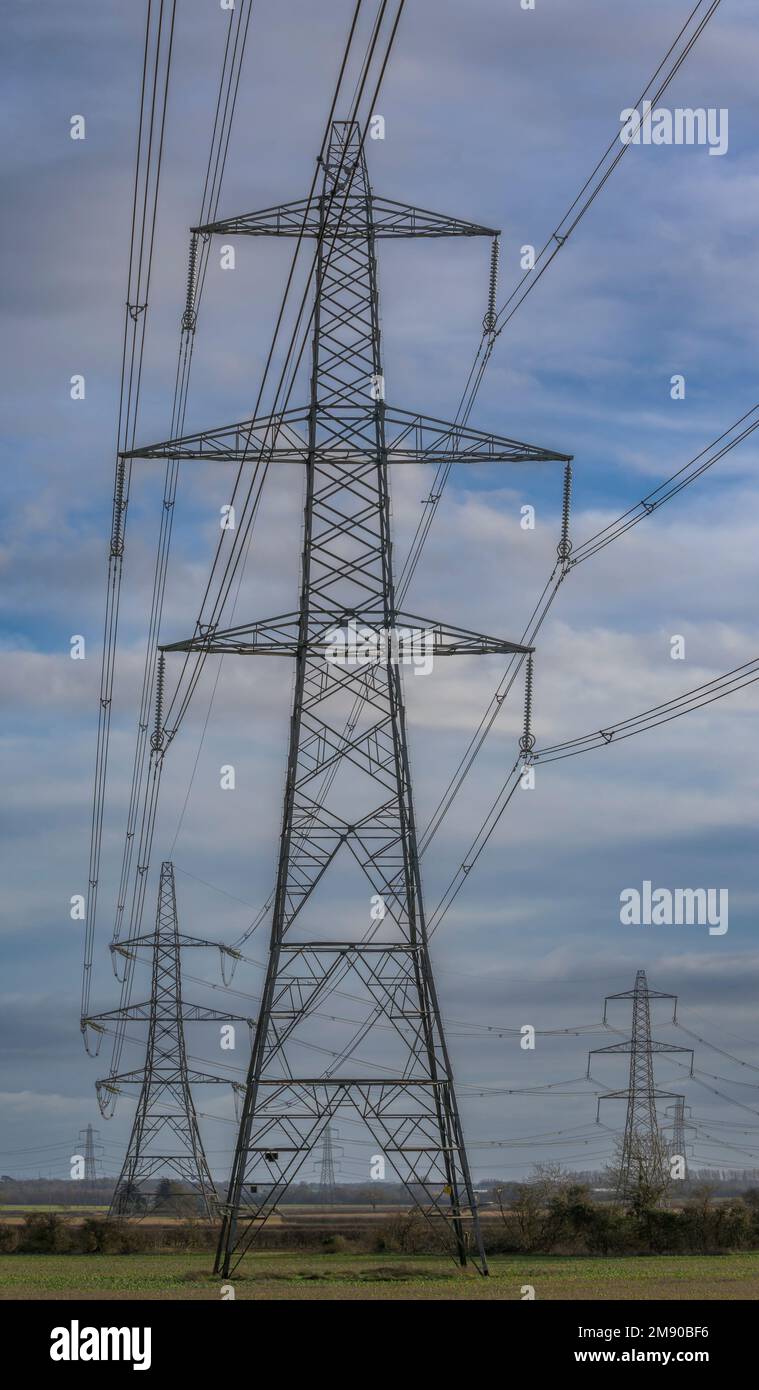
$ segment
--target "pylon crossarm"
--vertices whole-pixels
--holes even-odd
[[[291,613],[225,629],[218,629],[163,646],[161,651],[201,651],[218,654],[299,656],[304,649],[313,657],[321,657],[337,672],[349,670],[356,674],[373,665],[384,665],[389,660],[405,665],[418,665],[426,657],[474,654],[528,654],[533,648],[501,638],[445,624],[437,620],[396,611],[389,625],[385,614],[374,609],[354,610],[348,615],[344,610],[316,608],[312,615],[312,630],[304,644],[299,613]]]
[[[685,1052],[693,1056],[693,1049],[655,1040],[650,1038],[645,1044],[633,1043],[631,1040],[601,1048],[590,1049],[589,1055],[608,1053],[620,1053],[643,1052],[648,1054],[657,1053]]]
[[[254,212],[215,221],[190,229],[193,233],[201,235],[223,235],[328,237],[339,233],[341,238],[353,237],[366,239],[367,223],[365,219],[358,225],[345,216],[344,197],[335,196],[332,209],[323,217],[319,200],[299,199]],[[372,199],[369,228],[374,238],[448,237],[453,236],[478,237],[494,237],[499,235],[498,230],[375,195]],[[347,205],[349,212],[352,199],[362,196],[348,194]]]
[[[295,955],[305,955],[309,953],[320,954],[333,952],[343,957],[360,952],[362,956],[374,953],[388,953],[419,954],[422,949],[420,945],[407,942],[385,942],[374,940],[359,943],[324,940],[311,940],[307,942],[282,942],[280,949],[284,952],[289,952]]]
[[[384,453],[389,464],[454,464],[569,462],[572,456],[551,449],[372,401],[367,387],[366,405],[332,403],[320,411],[316,443],[309,446],[305,436],[309,419],[308,407],[298,407],[277,414],[243,421],[136,447],[119,455],[125,459],[155,459],[231,463],[254,462],[260,455],[275,463],[307,464],[316,455],[321,466],[352,467],[371,464],[377,421],[380,415],[386,435]]]
[[[125,1022],[154,1021],[160,1024],[177,1024],[187,1022],[209,1021],[245,1023],[252,1026],[254,1021],[250,1017],[235,1014],[185,1002],[178,1010],[175,1004],[161,1005],[155,1006],[153,1001],[149,1000],[90,1016],[83,1021],[85,1025],[93,1028],[111,1022]]]
[[[154,949],[155,945],[155,935],[153,931],[124,941],[112,941],[109,948],[112,952],[129,958],[135,949],[140,947]],[[179,931],[177,935],[177,943],[180,948],[202,947],[216,949],[233,957],[239,958],[240,953],[233,948],[212,940],[195,937]]]
[[[606,996],[606,1003],[612,1000],[625,999],[634,999],[636,994],[635,988]],[[678,996],[671,993],[655,990],[647,986],[646,991],[649,998],[670,999],[676,1000]]]
[[[95,1082],[96,1086],[110,1093],[117,1094],[123,1086],[130,1085],[143,1086],[145,1074],[144,1068],[136,1068]],[[186,1084],[195,1085],[234,1085],[230,1078],[187,1068],[185,1075]],[[168,1087],[176,1083],[173,1079],[176,1073],[176,1068],[166,1066],[167,1078],[165,1083]],[[159,1065],[154,1068],[151,1074],[154,1084],[162,1081],[162,1069]]]
[[[572,456],[553,450],[432,417],[386,405],[383,412],[388,463],[472,463],[505,462],[510,463],[571,462]]]
[[[82,1020],[84,1026],[105,1031],[104,1025],[111,1022],[148,1020],[150,1017],[151,1001],[147,1000],[123,1008],[107,1011],[92,1015]]]
[[[127,459],[171,459],[237,463],[247,460],[253,462],[258,455],[263,453],[274,462],[305,463],[308,459],[308,445],[293,426],[307,424],[308,412],[306,408],[286,410],[278,414],[248,419],[228,425],[141,446],[121,453],[120,457]]]
[[[602,1094],[598,1097],[598,1101],[614,1099],[620,1099],[629,1100],[630,1094],[629,1089],[623,1089]],[[655,1100],[663,1099],[674,1100],[678,1099],[680,1094],[658,1089],[653,1089],[650,1093],[652,1099]]]

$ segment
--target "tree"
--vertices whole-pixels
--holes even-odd
[[[550,1249],[558,1237],[561,1221],[559,1211],[565,1190],[571,1186],[575,1180],[558,1165],[535,1165],[534,1175],[526,1182],[517,1185],[515,1193],[509,1202],[509,1209],[516,1223],[522,1248],[528,1252]],[[503,1202],[503,1191],[499,1188],[496,1194],[503,1219],[506,1224]]]
[[[622,1198],[628,1202],[631,1211],[638,1217],[642,1217],[660,1204],[672,1183],[669,1166],[667,1144],[659,1131],[652,1135],[637,1130],[631,1137],[629,1176],[623,1165],[623,1140],[617,1140],[614,1161],[606,1171],[608,1180]]]

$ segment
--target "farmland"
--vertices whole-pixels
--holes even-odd
[[[493,1256],[490,1279],[483,1280],[473,1271],[460,1271],[447,1260],[433,1256],[314,1254],[276,1251],[247,1256],[234,1280],[235,1298],[241,1300],[419,1300],[520,1301],[524,1285],[532,1285],[538,1300],[751,1300],[759,1298],[759,1253],[706,1256],[645,1256],[610,1258],[562,1256]],[[219,1301],[223,1284],[210,1274],[211,1261],[207,1252],[182,1254],[0,1255],[0,1299],[154,1299]]]

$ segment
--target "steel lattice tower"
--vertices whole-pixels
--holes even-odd
[[[357,124],[334,122],[323,168],[321,196],[194,228],[195,235],[306,236],[317,239],[310,400],[306,406],[133,450],[132,457],[244,461],[259,452],[272,463],[298,462],[307,468],[299,611],[230,629],[205,629],[165,650],[288,655],[295,659],[295,682],[269,957],[216,1264],[225,1275],[238,1263],[338,1110],[345,1107],[361,1118],[378,1148],[461,1264],[470,1248],[480,1271],[487,1272],[472,1185],[428,950],[410,775],[399,641],[388,640],[380,655],[343,666],[329,659],[336,639],[354,624],[379,644],[382,634],[426,633],[431,654],[525,652],[519,645],[397,611],[390,534],[388,463],[568,461],[568,456],[392,407],[385,402],[375,250],[378,238],[497,236],[493,230],[372,195]],[[367,1001],[361,1046],[385,1044],[372,1030],[378,1021],[393,1034],[393,1054],[385,1071],[352,1062],[352,1047],[320,1076],[302,1046],[310,1018],[346,974]],[[363,884],[353,902],[353,925],[341,937],[334,903],[318,891],[328,869],[344,888],[347,865]],[[370,893],[382,901],[384,917],[365,931]]]
[[[332,1126],[328,1123],[323,1134],[319,1185],[322,1202],[325,1206],[334,1207],[336,1198],[335,1156],[334,1151]]]
[[[666,1107],[665,1115],[672,1115],[671,1121],[662,1128],[672,1130],[672,1139],[670,1151],[670,1156],[677,1156],[682,1157],[684,1166],[684,1177],[687,1182],[689,1175],[686,1135],[688,1131],[696,1133],[696,1127],[689,1122],[691,1112],[690,1107],[686,1106],[684,1097],[678,1097],[673,1106]]]
[[[173,863],[165,861],[161,867],[157,910],[154,933],[134,939],[118,948],[124,955],[147,945],[152,951],[152,979],[150,1000],[87,1018],[86,1023],[97,1028],[109,1023],[147,1021],[149,1026],[144,1067],[116,1075],[97,1083],[99,1094],[111,1095],[125,1085],[139,1084],[140,1090],[128,1147],[109,1210],[109,1216],[127,1216],[144,1210],[143,1185],[157,1175],[172,1174],[189,1185],[199,1198],[201,1209],[208,1218],[216,1214],[218,1199],[201,1140],[191,1087],[200,1084],[229,1084],[229,1080],[188,1067],[184,1031],[185,1022],[246,1022],[251,1020],[183,1001],[181,979],[181,949],[186,946],[211,946],[216,944],[179,932]]]
[[[97,1178],[97,1165],[95,1143],[95,1132],[89,1123],[85,1130],[79,1133],[84,1135],[84,1183],[93,1183]]]
[[[604,1024],[607,1020],[607,1006],[611,1000],[632,1000],[632,1026],[630,1039],[604,1048],[592,1049],[589,1055],[588,1076],[590,1072],[590,1057],[602,1054],[630,1054],[628,1086],[626,1090],[609,1092],[599,1097],[599,1101],[609,1099],[627,1099],[627,1109],[619,1179],[619,1190],[623,1196],[634,1191],[641,1163],[648,1163],[653,1178],[665,1177],[666,1149],[663,1143],[657,1116],[656,1102],[660,1099],[679,1100],[677,1094],[657,1089],[655,1085],[653,1054],[690,1053],[692,1066],[693,1050],[653,1039],[651,1035],[650,999],[670,999],[674,1001],[672,1022],[677,1022],[677,996],[648,988],[646,971],[638,970],[634,989],[605,997]]]

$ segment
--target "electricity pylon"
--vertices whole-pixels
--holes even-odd
[[[674,1104],[667,1107],[665,1112],[667,1116],[672,1115],[672,1119],[661,1128],[666,1131],[671,1129],[672,1133],[670,1152],[670,1158],[678,1158],[682,1160],[682,1178],[687,1181],[689,1174],[686,1136],[688,1131],[692,1133],[697,1133],[696,1127],[688,1121],[691,1114],[690,1107],[686,1106],[684,1097],[678,1097]]]
[[[328,1123],[323,1132],[320,1166],[319,1191],[322,1205],[334,1208],[336,1200],[335,1146],[333,1128]]]
[[[591,1056],[605,1054],[630,1054],[628,1088],[599,1095],[598,1102],[609,1099],[627,1099],[626,1121],[618,1179],[618,1189],[621,1196],[629,1196],[637,1189],[643,1179],[652,1187],[667,1183],[668,1179],[666,1147],[663,1142],[657,1118],[656,1102],[660,1099],[681,1100],[677,1094],[657,1089],[655,1085],[653,1054],[690,1053],[692,1070],[694,1050],[654,1039],[651,1035],[650,999],[669,999],[674,1001],[672,1022],[677,1023],[677,996],[648,988],[645,970],[638,970],[634,989],[607,996],[605,1000],[603,1022],[607,1023],[607,1010],[609,1001],[632,1000],[632,1027],[630,1040],[589,1051],[588,1076]]]
[[[79,1132],[80,1141],[84,1135],[84,1183],[93,1183],[97,1178],[97,1169],[96,1146],[102,1150],[102,1145],[96,1145],[95,1136],[98,1132],[93,1130],[92,1125],[88,1124],[85,1130]]]
[[[182,1000],[180,949],[187,946],[216,946],[213,942],[189,936],[179,931],[173,863],[166,861],[161,866],[157,911],[154,933],[132,939],[116,948],[123,955],[134,954],[141,946],[152,949],[152,979],[150,1000],[87,1018],[86,1024],[102,1032],[109,1023],[149,1022],[145,1066],[97,1082],[99,1098],[113,1096],[125,1085],[139,1084],[140,1090],[128,1147],[110,1205],[109,1216],[125,1216],[145,1212],[148,1203],[143,1186],[157,1175],[172,1174],[189,1185],[198,1198],[201,1212],[209,1218],[217,1214],[218,1199],[201,1140],[191,1087],[202,1084],[230,1084],[228,1079],[188,1067],[183,1024],[190,1022],[244,1022],[250,1026],[252,1020]]]
[[[461,653],[526,653],[524,646],[397,610],[390,533],[389,463],[568,462],[568,456],[392,406],[386,403],[375,251],[378,239],[497,236],[488,228],[372,195],[359,126],[333,122],[318,200],[303,200],[194,228],[194,235],[314,237],[316,252],[310,399],[305,406],[136,449],[130,457],[242,462],[258,455],[275,464],[300,463],[307,471],[299,611],[231,628],[206,627],[164,651],[288,655],[295,660],[295,684],[268,961],[215,1269],[227,1275],[240,1261],[337,1111],[345,1108],[361,1118],[373,1141],[454,1256],[465,1265],[469,1248],[481,1273],[488,1271],[428,949],[411,784],[401,663]],[[375,1045],[378,1057],[367,1066],[352,1060],[356,1044],[348,1044],[321,1076],[309,1061],[309,1025],[325,998],[345,976],[365,1007],[360,1046]],[[349,924],[342,928],[338,904],[321,889],[328,869],[334,886],[349,897]]]

